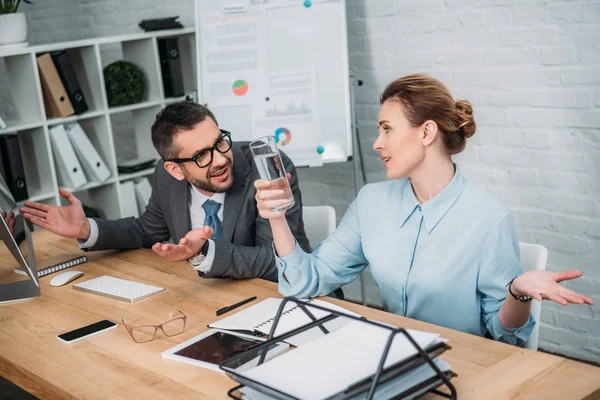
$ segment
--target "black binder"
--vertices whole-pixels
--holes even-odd
[[[171,38],[164,38],[158,39],[158,44],[161,66],[163,85],[165,97],[179,97],[184,95],[183,80],[180,57],[179,58],[178,40],[175,36]]]
[[[51,52],[51,56],[71,102],[74,110],[76,114],[80,114],[88,110],[88,107],[84,97],[77,77],[70,61],[68,55],[65,51],[57,51]]]
[[[21,154],[18,136],[16,134],[12,135],[0,135],[0,156],[1,160],[0,165],[0,171],[12,194],[16,202],[25,200],[29,197],[28,194]]]
[[[307,330],[317,327],[325,334],[329,333],[325,326],[328,321],[340,317],[378,326],[391,331],[377,369],[373,375],[330,397],[326,400],[337,400],[348,399],[365,396],[371,400],[376,392],[377,386],[400,376],[426,363],[432,368],[435,373],[433,377],[422,382],[402,393],[398,394],[395,398],[415,398],[429,392],[451,399],[456,400],[457,396],[456,390],[449,379],[458,376],[450,370],[442,372],[432,360],[451,347],[443,343],[434,344],[423,350],[405,329],[385,325],[349,315],[313,304],[300,301],[293,297],[286,297],[280,306],[267,340],[248,349],[244,352],[227,360],[219,367],[240,384],[227,392],[230,398],[242,400],[235,393],[245,386],[277,399],[298,400],[291,395],[280,391],[243,375],[236,370],[250,359],[258,359],[258,366],[264,362],[267,353],[274,344],[287,339]],[[308,315],[313,322],[307,324],[289,332],[274,337],[276,329],[288,301],[293,302]],[[404,335],[417,351],[416,355],[384,368],[385,363],[395,335]],[[308,308],[318,309],[330,314],[317,320]],[[446,387],[449,393],[445,393],[437,390],[442,384]]]

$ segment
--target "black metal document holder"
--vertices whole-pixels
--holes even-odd
[[[299,300],[294,297],[286,297],[280,305],[266,341],[248,349],[243,353],[229,359],[221,364],[220,368],[229,374],[229,376],[240,384],[228,392],[229,398],[240,399],[234,393],[245,386],[262,392],[276,399],[287,400],[300,400],[295,397],[255,380],[247,378],[236,369],[250,359],[259,359],[258,366],[264,362],[268,351],[278,343],[313,328],[317,327],[326,334],[329,333],[324,324],[338,317],[343,317],[389,330],[390,333],[376,371],[373,375],[328,398],[328,400],[342,400],[365,394],[368,400],[373,398],[378,385],[391,380],[427,362],[437,375],[400,394],[397,398],[414,398],[426,393],[431,392],[443,397],[455,400],[457,396],[456,390],[449,380],[457,375],[450,371],[442,372],[432,360],[450,347],[443,342],[423,350],[404,328],[398,328],[346,314],[341,312]],[[274,335],[281,316],[286,313],[283,308],[289,302],[295,303],[313,321],[294,330],[276,337]],[[403,334],[419,353],[385,368],[383,368],[394,338],[398,334]],[[309,307],[329,313],[325,317],[318,319],[310,312]],[[443,385],[447,387],[449,394],[436,390]]]

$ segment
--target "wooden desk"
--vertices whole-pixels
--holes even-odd
[[[226,398],[226,391],[236,384],[226,375],[162,358],[161,352],[206,330],[208,323],[214,321],[217,309],[253,295],[263,298],[279,296],[275,284],[257,279],[245,281],[203,280],[185,263],[167,263],[148,249],[124,252],[87,253],[91,261],[75,268],[86,273],[79,281],[104,274],[166,287],[162,293],[132,304],[74,290],[71,283],[61,287],[50,287],[49,282],[52,276],[41,278],[42,297],[26,302],[0,306],[0,374],[42,399],[54,398],[129,399],[136,398],[159,399]],[[350,303],[326,298],[369,318],[410,328],[439,332],[449,340],[452,350],[443,355],[458,375],[453,381],[460,399],[495,399],[500,398],[523,399],[600,399],[600,368],[545,354],[522,349]],[[176,337],[164,337],[160,331],[157,340],[143,344],[135,344],[123,327],[68,346],[55,339],[58,334],[102,319],[110,319],[120,323],[121,317],[147,323],[161,323],[174,308],[179,308],[188,315],[187,331]],[[74,241],[61,239],[47,232],[36,232],[34,237],[38,262],[62,254],[66,257],[82,254]],[[434,395],[428,395],[432,399],[441,399]]]

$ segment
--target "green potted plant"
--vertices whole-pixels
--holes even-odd
[[[26,45],[27,31],[27,21],[24,13],[18,13],[17,11],[21,2],[20,0],[0,0],[0,46],[22,44]],[[26,4],[33,4],[30,0],[22,0]]]

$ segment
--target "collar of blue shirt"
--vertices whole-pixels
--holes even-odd
[[[402,190],[401,208],[399,213],[401,226],[403,226],[413,213],[419,208],[423,216],[426,231],[430,233],[456,202],[460,196],[467,182],[457,165],[455,163],[455,175],[451,181],[438,195],[421,205],[419,203],[416,198],[409,179],[406,179]]]

